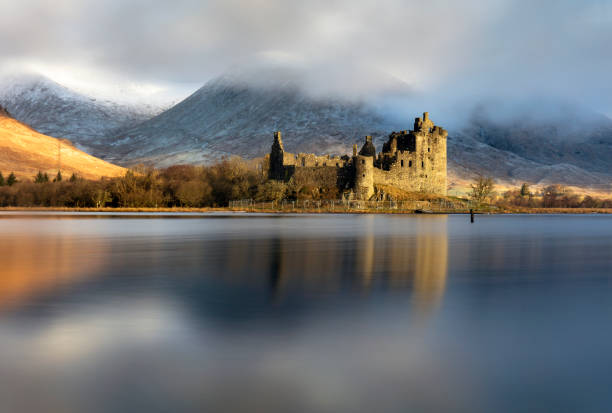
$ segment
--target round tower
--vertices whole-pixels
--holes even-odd
[[[363,146],[358,155],[354,157],[355,169],[355,193],[358,198],[368,200],[371,198],[374,193],[374,166],[375,150],[371,136],[366,136],[366,141]]]

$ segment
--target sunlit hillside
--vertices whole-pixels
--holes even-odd
[[[74,147],[67,141],[58,139],[41,134],[28,126],[12,118],[7,112],[0,108],[0,171],[5,174],[13,172],[20,178],[28,178],[36,175],[39,171],[46,172],[52,177],[56,174],[59,166],[63,175],[68,177],[74,173],[84,178],[91,179],[99,179],[103,177],[114,177],[124,175],[127,170],[123,168],[94,157]]]

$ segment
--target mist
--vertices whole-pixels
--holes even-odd
[[[185,95],[184,91],[237,68],[245,71],[262,64],[291,68],[307,75],[301,76],[302,88],[313,95],[374,100],[379,108],[402,119],[426,110],[446,123],[457,124],[470,117],[475,106],[489,101],[491,116],[505,116],[523,111],[548,111],[547,106],[520,102],[557,102],[608,115],[612,114],[612,83],[608,80],[612,67],[608,42],[612,35],[612,5],[605,0],[559,1],[468,0],[461,2],[446,1],[386,0],[373,1],[317,0],[308,2],[267,0],[246,1],[232,0],[126,1],[60,0],[53,2],[26,0],[18,2],[3,1],[3,12],[0,16],[0,47],[0,69],[35,70],[67,86],[95,93],[155,93]]]

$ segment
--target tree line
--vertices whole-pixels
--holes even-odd
[[[336,182],[322,172],[305,171],[297,174],[288,182],[269,181],[267,168],[263,161],[249,161],[236,157],[232,157],[210,166],[177,165],[162,169],[157,169],[141,166],[128,170],[125,176],[94,181],[84,179],[75,174],[68,179],[63,179],[60,171],[52,178],[46,173],[40,172],[32,179],[17,178],[12,172],[6,181],[0,172],[0,207],[90,207],[94,208],[109,207],[137,208],[144,207],[154,208],[161,207],[223,207],[228,205],[230,200],[249,199],[264,201],[284,199],[336,199],[338,195]]]
[[[539,190],[533,190],[528,183],[524,183],[518,188],[508,190],[500,194],[496,194],[494,180],[490,177],[478,176],[471,186],[470,198],[477,203],[491,203],[503,207],[514,206],[532,208],[612,208],[612,199],[604,199],[595,197],[588,195],[584,196],[576,193],[566,186],[558,184],[554,184],[546,186]]]
[[[135,208],[184,207],[225,207],[233,200],[252,199],[259,201],[300,200],[338,200],[345,190],[343,181],[339,179],[334,168],[297,168],[288,181],[268,180],[267,164],[261,160],[247,161],[237,157],[233,157],[209,166],[176,165],[161,170],[142,166],[131,169],[122,177],[94,181],[84,179],[75,174],[65,180],[60,171],[51,176],[41,171],[32,179],[18,177],[12,172],[6,178],[0,171],[0,207],[73,207],[90,208],[112,207]],[[520,187],[497,195],[493,178],[479,176],[474,182],[469,196],[476,203],[493,204],[503,207],[515,206],[537,208],[612,208],[612,200],[579,195],[560,185],[550,185],[536,192],[526,183]]]

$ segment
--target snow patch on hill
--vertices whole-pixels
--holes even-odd
[[[108,142],[108,138],[114,136],[123,128],[129,127],[146,120],[160,112],[162,108],[145,105],[132,106],[120,104],[107,100],[101,100],[77,93],[49,79],[39,75],[25,74],[20,75],[6,75],[0,78],[0,104],[10,112],[14,118],[31,126],[43,134],[56,137],[67,138],[84,148],[102,146]]]

